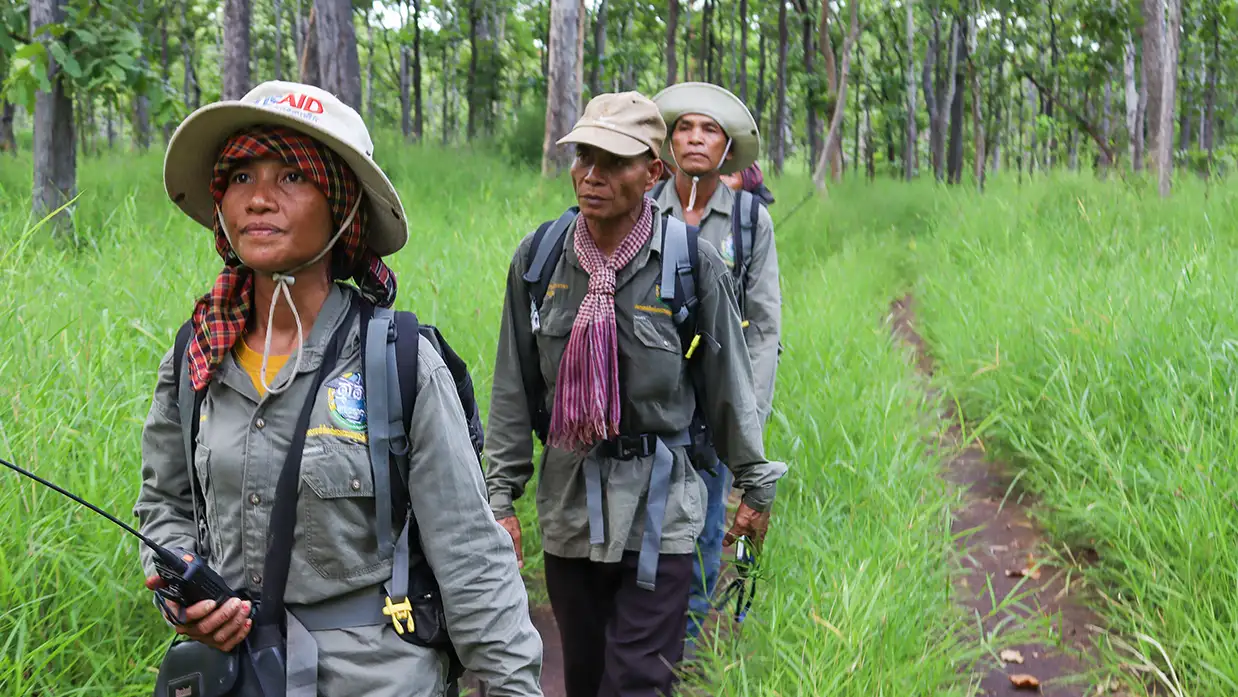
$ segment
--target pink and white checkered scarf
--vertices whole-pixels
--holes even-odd
[[[578,216],[574,236],[574,247],[581,266],[589,275],[588,291],[578,310],[567,347],[561,359],[556,386],[549,440],[551,446],[570,451],[586,450],[598,441],[618,436],[620,420],[620,402],[616,318],[614,304],[617,271],[630,263],[652,236],[653,220],[651,199],[645,198],[640,216],[633,229],[609,258],[600,251],[587,229],[584,217]]]

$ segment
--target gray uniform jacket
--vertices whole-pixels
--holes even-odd
[[[759,409],[764,423],[771,413],[777,366],[779,361],[781,330],[781,299],[778,264],[772,220],[766,208],[761,206],[750,250],[744,250],[748,257],[742,318],[748,322],[744,335],[751,359]],[[729,267],[735,265],[732,226],[733,210],[737,201],[737,194],[720,181],[713,194],[705,205],[699,227],[701,236],[715,246]],[[662,190],[656,201],[659,210],[683,220],[684,211],[672,179]]]
[[[553,271],[536,333],[532,329],[530,297],[523,277],[532,245],[532,234],[522,240],[510,266],[496,360],[486,450],[489,502],[497,518],[514,515],[513,500],[521,496],[533,472],[534,442],[522,371],[539,371],[545,383],[545,408],[552,409],[558,368],[589,281],[574,250],[574,225],[567,233],[562,256]],[[691,361],[702,380],[703,412],[716,438],[715,448],[732,472],[747,504],[760,512],[771,508],[776,482],[787,470],[783,463],[766,461],[749,357],[743,347],[743,334],[729,271],[712,245],[702,239],[699,246],[697,331],[713,339],[702,341]],[[677,433],[689,426],[696,404],[689,368],[669,309],[660,300],[657,288],[660,277],[660,217],[651,240],[617,276],[615,298],[621,397],[621,433]],[[640,551],[653,457],[620,460],[589,454],[602,471],[605,543],[590,545],[583,457],[548,446],[544,452],[536,497],[546,553],[614,563],[627,551]],[[704,523],[705,487],[682,448],[676,447],[659,553],[690,554]]]
[[[328,392],[361,369],[359,319],[349,328],[338,367],[319,384],[309,384],[327,343],[357,294],[347,286],[335,285],[307,338],[299,376],[286,392],[260,399],[247,374],[229,353],[210,384],[203,406],[194,467],[205,503],[211,564],[233,588],[259,593],[266,549],[266,538],[278,474],[308,390],[319,391],[304,446],[294,544],[286,596],[290,608],[334,598],[388,581],[392,571],[391,553],[379,553],[376,539],[374,489],[364,427],[349,410],[341,411]],[[409,493],[420,530],[421,546],[441,588],[449,630],[463,664],[490,684],[492,696],[540,696],[541,640],[530,620],[526,596],[508,534],[493,520],[452,377],[431,343],[422,338],[419,357],[418,394],[410,431]],[[325,695],[428,697],[443,694],[447,667],[445,655],[404,642],[390,624],[312,632],[319,649],[319,693]],[[142,437],[143,482],[135,508],[143,532],[162,545],[196,549],[191,497],[169,350],[160,366],[154,396]],[[147,575],[154,574],[149,552],[143,548],[142,562]],[[294,364],[291,360],[272,382],[281,385]]]

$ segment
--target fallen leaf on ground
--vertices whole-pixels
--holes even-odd
[[[1008,552],[1010,548],[1006,545],[994,545],[989,548],[990,554],[996,554],[1001,553]]]
[[[1039,580],[1041,576],[1039,569],[1025,568],[1018,570],[1007,570],[1005,574],[1009,577],[1028,577],[1034,580]]]
[[[1011,663],[1024,664],[1024,657],[1018,651],[1012,650],[1003,650],[1000,655],[1001,660],[1006,663]]]
[[[1029,674],[1018,674],[1009,676],[1012,684],[1016,689],[1035,690],[1039,688],[1040,682],[1036,677]]]

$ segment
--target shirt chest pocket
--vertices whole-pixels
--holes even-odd
[[[657,317],[639,313],[633,316],[633,330],[636,341],[627,366],[627,381],[628,393],[632,401],[663,400],[673,396],[679,390],[684,366],[680,338],[676,327],[669,318]]]
[[[569,342],[575,318],[575,313],[562,306],[547,310],[542,314],[540,324],[535,333],[540,369],[547,386],[555,384],[561,360]]]
[[[314,444],[305,446],[301,471],[302,488],[298,506],[297,532],[307,561],[323,578],[335,580],[350,579],[369,574],[383,565],[377,546],[375,493],[367,445],[359,444]]]

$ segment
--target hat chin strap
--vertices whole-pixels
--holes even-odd
[[[689,201],[686,211],[694,211],[697,193],[700,176],[695,174],[692,178],[692,184]],[[727,144],[720,161],[712,170],[719,170],[725,162],[733,143],[732,139],[728,138]],[[677,170],[683,171],[679,165],[675,154],[674,147],[670,147],[671,156]]]
[[[289,288],[296,283],[295,274],[318,263],[335,245],[343,234],[351,225],[359,209],[363,197],[359,196],[341,226],[323,249],[311,259],[286,272],[273,272],[271,276],[276,285],[268,314],[267,326],[259,378],[264,389],[271,394],[280,394],[290,387],[300,369],[304,343],[304,334],[303,325]],[[267,373],[271,347],[274,312],[282,295],[290,307],[297,329],[297,343],[293,368],[285,382],[277,387],[268,383]],[[220,208],[216,206],[218,221],[231,248],[243,265],[250,266],[241,256],[229,232]]]

